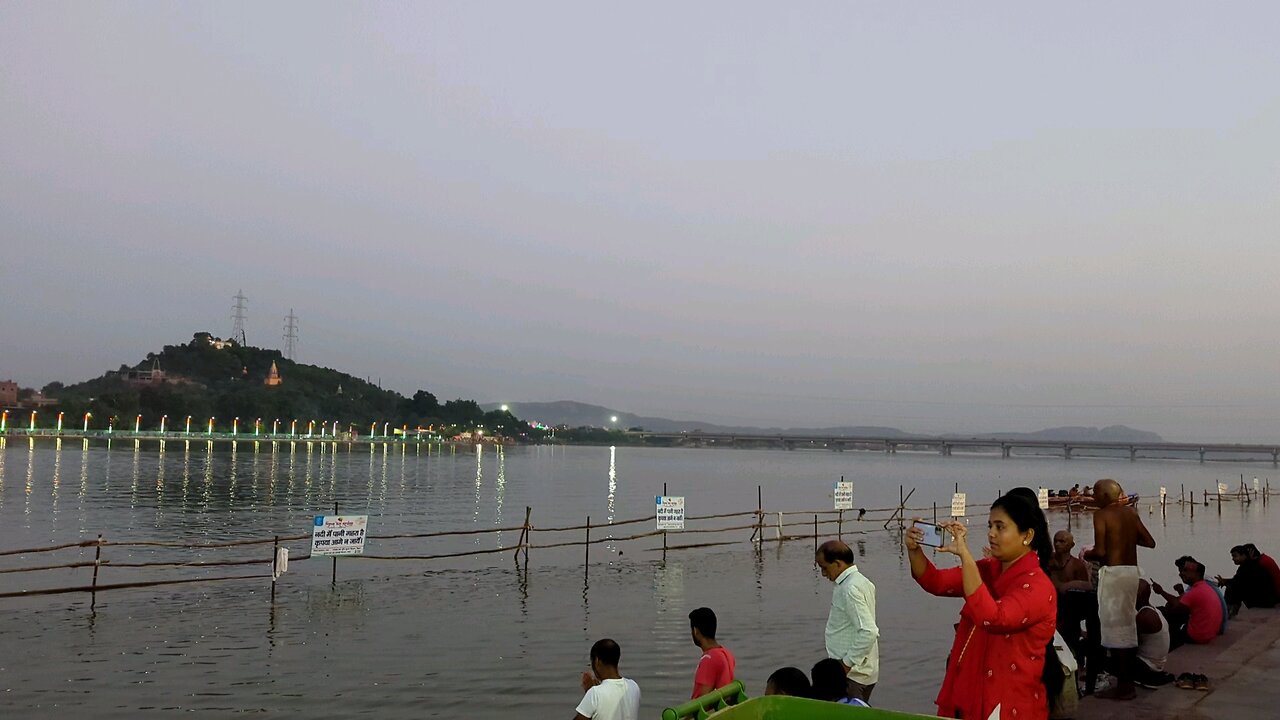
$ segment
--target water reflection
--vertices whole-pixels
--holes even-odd
[[[617,487],[616,454],[616,446],[610,446],[610,458],[608,476],[607,513],[607,524],[611,526],[615,518]],[[616,543],[608,543],[604,546],[611,551],[616,550]],[[614,537],[612,529],[607,532],[606,537],[611,539]]]
[[[133,447],[133,456],[130,497],[130,505],[131,509],[136,508],[137,502],[137,496],[140,477],[140,440],[135,439]]]
[[[156,526],[159,527],[163,517],[165,481],[166,442],[162,439],[159,444],[159,448],[157,462],[157,473],[155,486],[156,494]]]
[[[35,443],[33,438],[29,438],[28,449],[28,462],[26,478],[24,515],[26,515],[26,527],[30,528],[31,500],[34,482],[34,467]]]
[[[81,454],[81,463],[79,480],[78,505],[79,525],[81,534],[86,531],[86,511],[85,504],[88,491],[89,461],[89,441],[87,438],[82,441]],[[0,477],[2,477],[2,472],[0,472]]]
[[[212,499],[213,467],[213,441],[207,441],[203,477],[203,486],[201,508],[202,512],[208,512],[210,503]]]
[[[477,523],[479,515],[483,472],[483,445],[476,443],[475,448],[476,464],[475,485],[473,523]],[[474,542],[479,545],[482,542],[481,537],[477,536]]]
[[[494,522],[495,526],[501,527],[506,486],[505,453],[505,448],[499,444],[496,448],[498,463],[496,483],[496,494],[495,498],[496,506],[496,512]],[[497,547],[504,547],[502,540],[501,533],[498,533],[497,542]]]
[[[181,491],[181,509],[183,514],[187,513],[190,484],[190,441],[184,441],[183,460]]]
[[[236,492],[238,477],[238,464],[237,460],[238,446],[238,442],[232,440],[230,451],[230,459],[228,471],[228,507],[229,511],[233,511],[236,504]]]
[[[55,443],[53,475],[51,482],[51,527],[56,531],[58,516],[58,506],[60,482],[60,472],[62,449],[62,438],[56,438]]]

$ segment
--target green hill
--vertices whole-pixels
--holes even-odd
[[[55,408],[75,419],[92,412],[91,427],[105,428],[112,417],[117,427],[131,426],[137,414],[143,415],[142,428],[157,429],[162,415],[168,415],[168,428],[176,428],[189,416],[202,427],[213,416],[219,429],[230,425],[232,418],[239,417],[241,428],[252,428],[254,420],[260,417],[266,426],[278,418],[284,426],[296,418],[301,426],[313,420],[319,423],[339,422],[342,428],[351,425],[365,433],[371,423],[390,423],[393,427],[443,425],[465,431],[480,427],[507,435],[526,435],[530,429],[507,411],[483,411],[475,401],[459,399],[440,404],[432,393],[420,389],[411,399],[339,370],[292,362],[277,350],[244,346],[214,338],[208,333],[196,333],[187,344],[165,346],[160,353],[149,353],[141,362],[75,385],[49,384],[45,392],[60,401]],[[265,384],[274,362],[278,370],[280,384]]]

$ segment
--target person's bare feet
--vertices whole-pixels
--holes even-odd
[[[1112,687],[1095,693],[1095,697],[1102,699],[1122,701],[1129,701],[1136,699],[1136,692],[1133,688],[1123,689],[1116,687]]]

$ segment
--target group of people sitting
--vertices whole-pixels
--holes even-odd
[[[1226,631],[1228,619],[1236,615],[1241,607],[1270,608],[1280,603],[1280,566],[1251,543],[1231,548],[1231,556],[1238,569],[1233,578],[1206,579],[1206,564],[1186,555],[1174,561],[1180,580],[1169,593],[1158,582],[1137,577],[1133,616],[1107,605],[1106,593],[1099,586],[1099,567],[1087,561],[1088,554],[1073,555],[1074,539],[1069,531],[1059,531],[1054,538],[1054,554],[1049,564],[1049,575],[1058,594],[1058,630],[1083,668],[1081,693],[1122,700],[1135,697],[1134,685],[1155,689],[1175,682],[1176,678],[1165,670],[1169,652],[1186,644],[1209,644]],[[1197,675],[1179,680],[1179,686],[1209,689],[1207,676]],[[1153,593],[1166,601],[1158,608],[1152,602]],[[1135,528],[1142,522],[1134,513]],[[1112,680],[1105,679],[1104,672],[1110,673]]]

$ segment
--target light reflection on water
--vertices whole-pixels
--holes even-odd
[[[584,573],[582,547],[531,551],[527,572],[506,552],[448,562],[340,560],[338,586],[330,588],[328,561],[292,563],[269,604],[269,579],[102,593],[94,615],[81,595],[0,600],[0,630],[10,657],[24,658],[2,671],[6,707],[23,717],[132,717],[147,706],[230,712],[373,712],[382,717],[543,717],[563,714],[579,700],[575,679],[595,638],[613,636],[623,645],[622,671],[642,684],[646,718],[687,696],[697,653],[688,636],[687,612],[698,605],[714,607],[721,618],[720,639],[733,649],[750,694],[759,694],[766,676],[782,664],[808,668],[820,656],[831,587],[813,568],[811,541],[763,542],[756,553],[742,531],[737,546],[659,553],[661,541],[618,543],[617,552],[593,553],[590,573]],[[956,482],[976,509],[1015,483],[1056,488],[1111,475],[1150,498],[1160,485],[1201,489],[1238,474],[1236,466],[1183,463],[824,453],[616,448],[371,448],[368,467],[355,449],[329,443],[246,443],[241,449],[183,442],[180,474],[171,447],[82,445],[77,508],[60,501],[61,451],[53,443],[0,443],[0,550],[92,538],[203,541],[299,534],[338,501],[346,512],[369,514],[371,534],[501,527],[507,503],[533,507],[534,543],[565,541],[575,533],[538,536],[537,526],[576,525],[589,515],[614,521],[651,515],[653,497],[667,481],[686,495],[690,515],[755,510],[757,484],[763,486],[765,509],[793,513],[830,507],[831,480],[843,474],[858,481],[859,504],[885,508],[895,503],[898,483],[918,489],[912,504],[946,503]],[[883,675],[876,694],[882,706],[928,711],[958,605],[924,595],[911,581],[898,537],[880,521],[846,519],[844,527],[864,572],[878,585]],[[1173,558],[1189,551],[1225,575],[1229,546],[1252,540],[1268,551],[1270,506],[1230,504],[1144,510],[1159,547],[1141,556],[1145,570],[1171,582]],[[395,546],[407,555],[496,547],[494,535]],[[107,546],[103,557],[118,562],[185,557],[172,551]],[[111,487],[111,458],[124,453],[132,464],[129,487]],[[89,576],[79,569],[36,580],[55,586],[81,584]],[[262,557],[264,549],[253,546],[224,555],[200,552],[205,560]],[[6,467],[18,471],[27,453],[25,485],[6,481]],[[121,582],[127,571],[106,567],[102,582]],[[1275,474],[1270,465],[1248,465],[1249,477]],[[93,558],[88,549],[57,556],[60,561]],[[1065,516],[1051,512],[1053,530],[1065,526]],[[5,575],[7,583],[27,582],[32,575]],[[79,514],[78,524],[59,522],[67,511]],[[298,558],[310,545],[290,544]]]

